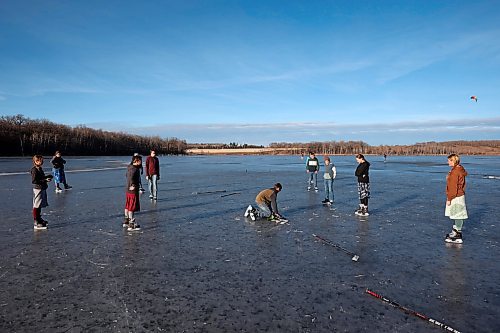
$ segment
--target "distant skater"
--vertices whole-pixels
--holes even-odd
[[[57,193],[61,193],[62,191],[60,184],[63,184],[65,189],[67,190],[72,188],[72,186],[68,185],[66,179],[64,168],[66,162],[62,157],[60,151],[56,151],[51,161],[51,163],[53,166],[53,170],[54,181],[56,186],[55,191]]]
[[[384,153],[384,164],[386,162],[387,158],[387,154]]]
[[[48,206],[47,193],[48,183],[53,179],[52,175],[45,175],[42,168],[43,162],[43,155],[36,155],[32,157],[33,162],[33,166],[31,170],[31,174],[33,187],[33,209],[34,229],[37,230],[43,229],[47,229],[48,222],[42,219],[41,214],[41,209]]]
[[[319,162],[314,153],[315,152],[309,152],[309,156],[306,161],[306,171],[308,175],[308,186],[307,190],[310,191],[313,184],[314,185],[314,189],[317,193],[319,190],[317,186],[317,175],[319,171],[320,167],[319,166]]]
[[[361,154],[356,154],[356,160],[358,165],[355,171],[355,176],[357,176],[358,186],[358,193],[360,202],[359,209],[355,211],[355,214],[361,216],[369,216],[368,207],[368,200],[370,197],[370,192],[369,171],[370,163],[364,159],[366,158]]]
[[[127,172],[126,176],[127,180],[126,196],[125,211],[124,209],[125,217],[123,227],[127,227],[129,231],[133,231],[140,230],[140,226],[136,222],[135,215],[134,217],[135,212],[140,211],[139,185],[140,179],[140,167],[142,164],[142,156],[134,156],[131,163],[127,168]]]
[[[259,212],[250,205],[247,209],[244,216],[246,217],[250,216],[252,220],[256,220],[256,217],[267,218],[268,222],[269,221],[280,223],[281,222],[285,223],[288,221],[279,214],[278,210],[277,201],[277,197],[278,193],[282,190],[282,185],[279,183],[275,183],[272,188],[266,189],[261,191],[256,197],[255,202],[259,208]]]
[[[148,180],[149,190],[149,194],[150,192],[149,198],[153,200],[157,200],[157,184],[160,179],[160,169],[159,160],[156,154],[155,150],[151,150],[149,155],[146,160],[146,179]]]
[[[336,177],[336,168],[334,164],[333,164],[328,156],[327,155],[324,159],[325,168],[323,178],[324,178],[325,198],[322,202],[324,204],[329,204],[331,205],[334,201],[334,196],[333,187],[334,181]]]
[[[462,243],[462,229],[464,220],[468,218],[465,199],[465,192],[466,182],[465,178],[468,174],[467,172],[460,163],[460,157],[456,154],[452,154],[448,156],[448,164],[451,168],[446,178],[447,183],[446,192],[447,199],[445,209],[445,215],[454,221],[454,225],[451,232],[445,236],[445,241],[449,243]]]

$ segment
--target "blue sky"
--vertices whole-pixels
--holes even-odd
[[[266,145],[271,142],[293,142],[359,140],[372,144],[407,144],[426,141],[500,139],[500,1],[282,1],[45,1],[1,0],[0,8],[0,115],[22,114],[31,118],[43,118],[73,126],[83,124],[94,128],[185,139],[189,142],[233,142]],[[469,99],[471,95],[478,96],[478,103]]]

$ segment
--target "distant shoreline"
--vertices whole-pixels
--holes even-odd
[[[226,148],[214,149],[192,148],[185,151],[187,155],[232,155],[236,154],[245,155],[265,155],[274,154],[291,155],[295,154],[284,153],[282,152],[290,151],[290,148]],[[300,151],[297,153],[300,154]]]
[[[186,149],[186,155],[290,155],[300,155],[302,151],[306,157],[308,153],[307,149],[299,148],[222,148],[218,149],[214,148],[209,149],[195,148],[190,149]],[[447,156],[449,153],[443,153],[427,154],[423,153],[419,154],[396,154],[387,154],[388,157],[393,156]],[[492,153],[486,154],[482,153],[470,154],[462,153],[463,156],[500,156],[498,153]],[[343,154],[327,153],[316,152],[316,155],[345,156],[355,155],[355,153],[347,153]],[[371,153],[363,153],[364,155],[371,156],[383,156],[383,154]],[[295,150],[297,152],[289,152]]]

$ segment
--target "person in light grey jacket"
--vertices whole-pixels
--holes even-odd
[[[325,198],[322,202],[323,204],[327,204],[331,205],[334,201],[334,199],[333,184],[336,177],[336,168],[334,164],[333,164],[328,156],[324,156],[324,162],[325,166],[323,178],[324,178]]]

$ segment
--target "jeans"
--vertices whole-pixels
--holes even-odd
[[[315,172],[309,172],[308,175],[308,187],[312,186],[310,185],[313,184],[314,184],[314,187],[317,188],[317,173]]]
[[[267,217],[271,216],[271,210],[269,206],[267,204],[263,203],[256,202],[258,206],[261,213],[261,217]]]
[[[151,175],[148,180],[149,192],[151,197],[152,196],[153,198],[157,198],[157,188],[158,176],[156,175]]]
[[[324,179],[325,197],[325,199],[327,199],[331,201],[334,201],[334,197],[333,186],[334,180],[332,179]]]

